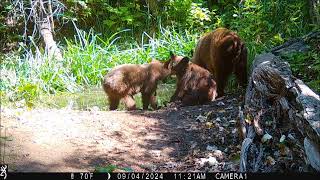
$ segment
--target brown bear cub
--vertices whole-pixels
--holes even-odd
[[[144,110],[148,109],[150,103],[153,109],[157,109],[156,97],[155,96],[158,82],[170,75],[170,71],[168,68],[169,61],[162,63],[156,60],[152,60],[152,62],[148,64],[138,65],[130,64],[126,64],[118,66],[105,75],[103,82],[103,88],[108,97],[110,105],[110,110],[114,110],[118,108],[119,103],[122,98],[128,110],[135,110],[136,108],[135,101],[133,96],[141,91],[142,97],[143,108]]]
[[[224,95],[224,89],[229,76],[234,73],[236,77],[239,84],[243,86],[247,83],[247,49],[244,43],[235,32],[232,31],[225,28],[219,28],[205,35],[200,39],[198,43],[193,57],[192,62],[208,70],[213,74],[215,79],[217,83],[218,95],[219,97]]]
[[[214,100],[217,94],[216,91],[216,83],[213,78],[212,74],[207,70],[193,63],[189,62],[189,58],[175,55],[171,54],[171,61],[170,65],[171,73],[177,75],[177,85],[176,90],[170,101],[172,102],[177,101],[181,101],[182,106],[187,106],[204,104]]]

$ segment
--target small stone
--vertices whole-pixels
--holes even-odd
[[[206,150],[210,151],[214,151],[219,149],[214,145],[210,146],[212,145],[207,145]]]
[[[237,133],[238,130],[236,128],[232,130],[232,134],[233,134]]]
[[[275,159],[270,156],[267,156],[266,160],[266,164],[269,165],[275,165],[276,161],[274,160]]]
[[[202,123],[206,121],[207,121],[207,117],[205,116],[199,115],[196,119],[197,121]]]
[[[221,101],[216,104],[219,106],[224,106],[225,104]]]
[[[272,140],[272,136],[267,133],[262,137],[262,140],[261,138],[262,143],[264,143],[270,140],[271,138]]]
[[[218,164],[218,162],[216,158],[214,157],[209,157],[207,162],[209,162],[207,163],[211,166]]]
[[[280,139],[280,143],[283,143],[285,140],[286,136],[284,135],[282,135]]]
[[[214,150],[213,155],[214,156],[219,159],[222,160],[224,157],[223,152],[219,150]]]
[[[230,120],[229,123],[233,125],[237,124],[236,123],[236,120]]]

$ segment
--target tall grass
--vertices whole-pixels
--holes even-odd
[[[65,39],[65,46],[62,47],[64,59],[60,62],[48,58],[47,54],[39,49],[35,45],[34,50],[24,49],[24,54],[15,53],[4,55],[1,61],[1,77],[0,88],[2,95],[6,94],[6,98],[13,100],[25,99],[30,105],[34,104],[34,100],[41,93],[55,93],[63,91],[74,92],[81,91],[84,87],[91,86],[100,86],[103,75],[114,67],[121,64],[141,64],[149,62],[153,58],[163,61],[169,59],[169,51],[182,55],[190,56],[189,52],[194,48],[197,37],[198,38],[196,34],[190,34],[186,31],[182,32],[175,31],[174,29],[162,29],[157,35],[151,36],[146,33],[141,34],[141,43],[121,36],[127,30],[116,33],[107,39],[103,39],[92,30],[87,32],[77,29],[77,33],[73,40]],[[127,42],[122,39],[129,39]]]

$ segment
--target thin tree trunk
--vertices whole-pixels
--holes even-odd
[[[45,45],[46,52],[48,53],[49,58],[52,58],[58,60],[62,60],[62,54],[55,41],[54,41],[51,29],[50,23],[48,22],[48,18],[44,18],[43,21],[40,26],[40,31],[41,35],[43,38]]]
[[[45,49],[48,54],[48,56],[50,59],[54,59],[59,61],[62,60],[62,54],[55,41],[53,37],[53,22],[50,22],[51,17],[49,17],[53,15],[51,13],[49,14],[47,13],[42,0],[39,0],[39,5],[41,22],[40,23],[40,33],[44,41],[45,45]]]

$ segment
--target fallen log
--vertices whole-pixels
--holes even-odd
[[[250,78],[246,93],[244,111],[238,114],[244,113],[240,119],[243,140],[240,158],[240,171],[245,172],[267,172],[278,171],[280,166],[289,166],[289,164],[281,165],[277,164],[278,159],[282,161],[290,161],[296,157],[292,155],[294,152],[288,148],[289,142],[285,142],[285,138],[288,137],[288,141],[292,141],[292,147],[299,149],[303,152],[294,154],[297,155],[305,156],[306,162],[306,166],[298,171],[306,171],[309,163],[316,171],[320,171],[320,97],[301,81],[293,76],[288,63],[284,61],[281,57],[284,53],[288,53],[305,51],[309,48],[305,40],[311,37],[320,37],[320,32],[310,34],[306,37],[294,40],[277,47],[268,53],[262,54],[256,57],[252,65]],[[294,166],[294,161],[290,166]]]

